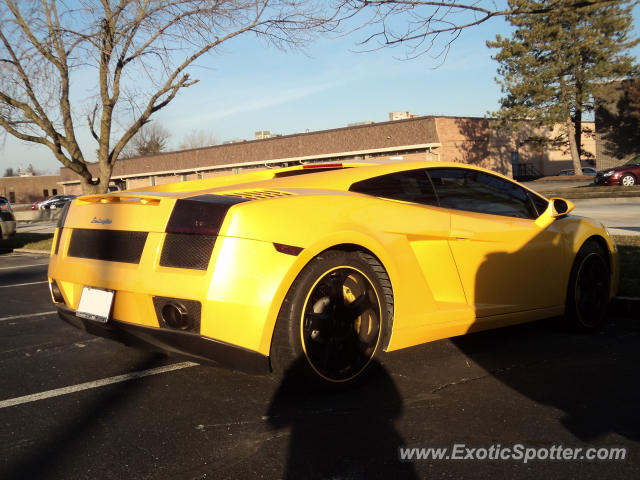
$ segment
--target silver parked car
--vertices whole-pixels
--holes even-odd
[[[44,200],[38,203],[37,208],[39,210],[47,210],[51,209],[60,208],[67,202],[77,197],[75,195],[59,194],[61,195],[55,195]]]

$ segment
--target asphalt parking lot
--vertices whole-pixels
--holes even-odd
[[[346,392],[312,393],[271,379],[191,364],[90,336],[58,320],[50,300],[46,282],[47,256],[17,253],[0,255],[0,479],[116,479],[305,478],[348,479],[391,478],[640,478],[640,318],[610,318],[600,335],[584,336],[565,330],[559,318],[437,342],[383,356],[366,383]],[[519,444],[531,449],[616,447],[626,449],[625,460],[545,460],[453,459],[400,461],[399,447],[434,447],[471,449],[512,448]]]

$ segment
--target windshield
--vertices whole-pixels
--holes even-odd
[[[637,156],[633,158],[625,163],[624,165],[639,165],[640,163],[640,156]]]

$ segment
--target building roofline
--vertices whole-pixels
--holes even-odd
[[[327,159],[331,158],[380,153],[394,152],[400,150],[416,150],[437,148],[441,147],[441,143],[437,142],[430,143],[388,147],[373,149],[304,156],[302,157],[290,157],[251,162],[233,163],[218,165],[195,167],[184,169],[179,169],[151,172],[142,172],[130,174],[112,176],[110,180],[120,180],[141,177],[146,177],[164,175],[179,175],[191,173],[255,166],[265,165],[289,162],[298,162],[302,163],[306,161]],[[80,183],[80,180],[68,180],[70,181],[57,182],[62,185],[71,185]]]
[[[310,136],[345,130],[370,129],[379,126],[396,125],[396,124],[412,122],[423,120],[439,118],[476,118],[474,117],[450,117],[430,115],[392,121],[374,122],[370,124],[341,127],[323,130],[317,130],[306,132],[300,132],[291,134],[276,136],[264,139],[252,139],[239,142],[226,143],[215,145],[163,152],[153,154],[141,155],[119,159],[120,160],[127,160],[143,158],[148,158],[186,152],[225,148],[240,144],[280,141],[283,139],[287,139],[304,136]]]

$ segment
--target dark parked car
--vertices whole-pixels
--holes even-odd
[[[582,170],[582,175],[587,175],[594,176],[597,174],[596,169],[595,169],[591,167],[583,167]],[[568,169],[564,170],[562,170],[557,174],[561,176],[570,175],[574,175],[574,169]]]
[[[603,170],[598,172],[594,181],[596,184],[603,185],[611,185],[632,186],[637,185],[640,179],[640,155],[639,155],[626,162],[625,164],[612,168]]]
[[[11,205],[9,201],[4,197],[0,196],[0,235],[3,240],[15,234],[16,224],[15,219]]]

